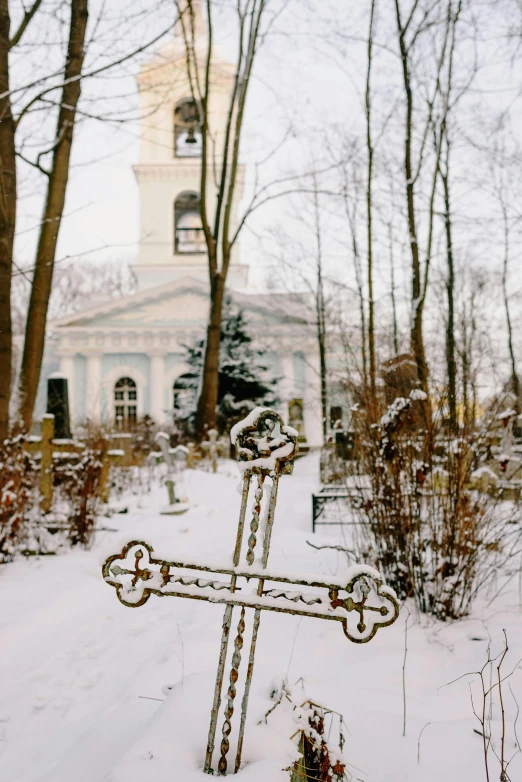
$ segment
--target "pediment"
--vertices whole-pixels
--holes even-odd
[[[189,278],[172,284],[164,285],[91,308],[54,322],[50,327],[59,328],[172,328],[178,326],[197,326],[205,322],[208,316],[208,288],[198,281]]]
[[[81,328],[150,329],[197,328],[206,324],[208,316],[209,300],[208,285],[193,278],[187,277],[180,280],[89,308],[62,319],[55,321],[49,325],[55,329]],[[276,296],[269,294],[245,293],[232,293],[232,297],[236,303],[244,312],[250,322],[268,327],[288,324],[307,325],[310,321],[307,304],[297,295]]]

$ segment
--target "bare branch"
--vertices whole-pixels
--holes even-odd
[[[25,11],[24,15],[17,30],[9,42],[9,49],[11,49],[19,43],[23,35],[42,2],[42,0],[35,0],[30,9]]]

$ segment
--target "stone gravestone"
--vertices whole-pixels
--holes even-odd
[[[61,373],[57,372],[50,375],[47,382],[47,414],[54,414],[54,439],[71,439],[68,394],[68,382],[66,376]]]
[[[189,452],[189,449],[183,445],[179,445],[169,450],[171,454],[174,463],[176,472],[183,472],[187,468],[187,464]]]
[[[189,506],[187,502],[182,502],[176,497],[175,488],[175,483],[171,476],[174,462],[173,454],[170,445],[170,440],[169,435],[163,432],[156,433],[155,441],[159,444],[167,469],[167,476],[165,483],[168,492],[169,502],[168,506],[164,508],[160,511],[160,515],[178,515],[188,510]]]
[[[212,471],[213,473],[217,473],[218,455],[218,451],[217,440],[218,432],[214,429],[210,429],[208,432],[209,439],[207,441],[203,441],[201,444],[204,450],[208,452],[210,458]]]
[[[191,560],[167,560],[155,556],[151,546],[139,540],[130,541],[121,552],[107,558],[102,571],[104,580],[115,589],[119,601],[128,608],[141,606],[153,595],[197,599],[225,606],[204,768],[211,775],[226,663],[234,609],[241,609],[234,640],[217,769],[218,775],[226,775],[239,671],[246,624],[246,609],[253,612],[252,633],[242,700],[234,768],[236,773],[240,769],[249,695],[254,666],[258,631],[262,611],[273,611],[340,622],[347,639],[358,644],[370,641],[379,629],[390,625],[398,618],[399,606],[395,593],[384,585],[378,572],[373,567],[358,565],[335,577],[267,569],[280,475],[291,474],[298,447],[298,432],[285,424],[275,411],[265,408],[255,408],[246,419],[232,428],[231,439],[238,451],[243,479],[242,498],[236,537],[232,558],[206,564],[196,556]],[[249,536],[245,542],[246,515],[251,485],[253,494]],[[257,560],[255,550],[259,541],[261,551]],[[268,490],[265,495],[264,486],[268,479]],[[242,551],[245,561],[240,564]]]

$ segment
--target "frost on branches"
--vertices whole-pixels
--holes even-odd
[[[291,780],[314,779],[324,782],[343,782],[350,779],[346,771],[346,761],[343,754],[345,739],[345,728],[343,716],[337,712],[316,703],[306,697],[302,678],[292,688],[286,679],[272,689],[271,697],[275,704],[265,714],[264,723],[277,723],[279,728],[291,732],[291,739],[296,742],[300,757],[288,770],[292,772]]]
[[[430,613],[442,619],[455,619],[468,614],[479,589],[490,580],[502,565],[521,550],[522,542],[518,524],[513,523],[518,511],[517,502],[503,502],[495,482],[484,476],[489,449],[487,431],[463,431],[456,437],[445,428],[440,416],[416,416],[414,406],[425,402],[425,394],[414,390],[408,398],[397,397],[375,425],[369,425],[363,415],[355,415],[360,452],[359,474],[352,477],[358,494],[355,512],[362,522],[358,536],[358,558],[374,563],[401,599],[411,597],[422,612]]]

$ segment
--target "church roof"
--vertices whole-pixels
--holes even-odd
[[[189,276],[117,299],[104,302],[51,322],[49,328],[57,330],[72,328],[160,328],[191,327],[198,328],[206,324],[208,309],[209,284]],[[303,326],[310,325],[310,318],[306,316],[310,311],[308,299],[299,294],[241,293],[230,291],[231,297],[250,319],[264,321],[265,325],[290,324]]]

